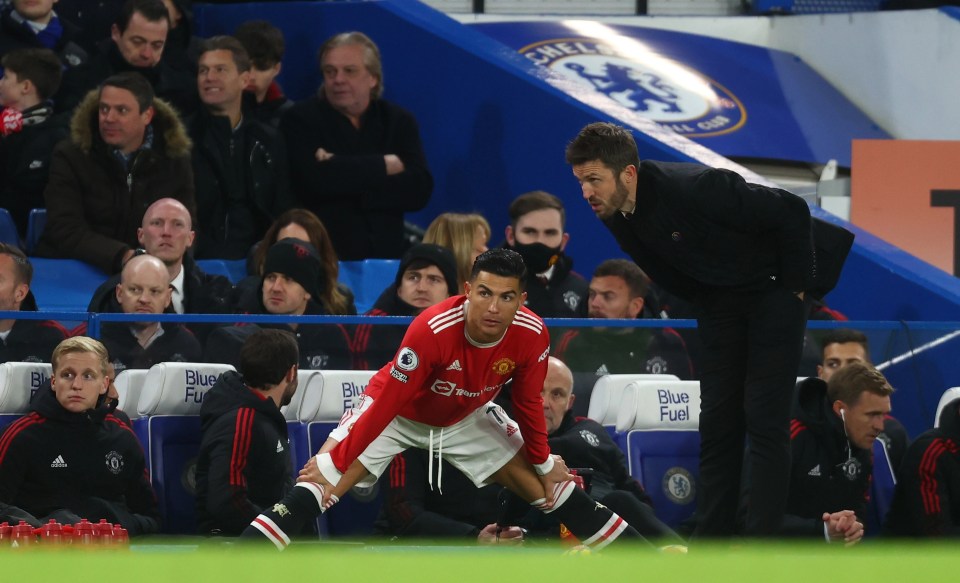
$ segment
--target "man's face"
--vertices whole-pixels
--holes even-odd
[[[116,290],[117,299],[121,306],[123,313],[160,314],[169,306],[171,299],[171,293],[168,271],[153,261],[143,261],[122,271],[121,281]]]
[[[212,110],[221,111],[238,106],[242,97],[242,93],[250,78],[250,72],[239,72],[233,58],[232,52],[227,50],[215,50],[203,53],[198,60],[198,87],[201,101]]]
[[[145,68],[154,67],[160,62],[168,33],[168,22],[162,19],[155,22],[148,21],[140,12],[134,12],[125,31],[120,33],[119,28],[114,24],[111,30],[111,37],[126,62],[134,67]]]
[[[563,232],[562,220],[559,210],[547,208],[532,211],[518,218],[516,226],[507,229],[506,236],[507,242],[511,245],[541,243],[550,248],[563,250],[569,238],[569,234]]]
[[[0,254],[0,310],[9,311],[19,311],[22,300],[25,298],[29,288],[26,283],[18,283],[16,275],[14,258],[7,254]]]
[[[298,388],[298,376],[295,374],[293,381],[285,388],[284,392],[281,397],[280,407],[284,406],[289,405]]]
[[[446,281],[440,269],[434,265],[428,265],[419,269],[409,269],[404,272],[397,293],[400,299],[406,303],[422,310],[435,304],[448,297],[448,289]]]
[[[275,79],[279,75],[281,68],[281,63],[278,63],[266,69],[260,69],[255,66],[251,68],[246,88],[245,89],[254,93],[259,97],[265,94]]]
[[[631,297],[631,292],[629,286],[621,277],[613,276],[602,276],[592,278],[589,287],[588,317],[593,318],[616,319],[629,319],[636,318],[643,306],[643,298]]]
[[[111,86],[104,86],[101,91],[99,102],[99,129],[101,137],[107,145],[120,150],[126,154],[130,154],[142,145],[147,127],[152,120],[154,111],[152,106],[141,112],[135,97],[129,90]]]
[[[882,396],[865,390],[854,405],[847,405],[839,401],[834,402],[834,408],[838,415],[843,411],[843,418],[848,438],[852,444],[861,449],[870,449],[874,441],[884,428],[884,418],[891,412],[891,402],[889,396]]]
[[[51,379],[51,386],[56,396],[57,400],[64,409],[74,413],[79,413],[92,409],[96,406],[99,396],[106,393],[109,381],[102,371],[101,362],[97,355],[92,352],[73,352],[59,356],[57,367]]]
[[[0,77],[0,106],[13,108],[19,111],[23,109],[20,105],[20,101],[24,94],[22,89],[23,85],[19,80],[17,74],[9,69],[5,69],[2,77]]]
[[[581,186],[583,198],[588,202],[598,218],[606,219],[623,208],[629,197],[629,190],[623,181],[626,176],[636,170],[633,166],[628,166],[619,177],[599,160],[595,160],[578,165],[574,165],[572,169]]]
[[[186,251],[193,243],[195,234],[191,227],[191,219],[189,213],[182,205],[171,202],[161,202],[150,207],[144,216],[143,225],[138,231],[138,240],[147,253],[158,258],[168,265],[175,265],[180,263]]]
[[[45,24],[50,21],[53,6],[58,0],[13,0],[13,6],[16,11],[27,20]]]
[[[520,291],[520,280],[515,277],[505,277],[481,271],[473,280],[465,284],[466,293],[469,304],[466,316],[466,330],[470,337],[477,342],[486,343],[495,342],[502,337],[526,298],[526,293]]]
[[[371,91],[377,84],[377,80],[366,67],[363,60],[364,48],[360,45],[347,44],[333,48],[324,55],[321,62],[321,70],[324,78],[323,89],[327,100],[335,109],[346,115],[358,116],[366,110],[371,100]]]
[[[823,352],[823,364],[817,366],[818,376],[826,382],[838,370],[844,366],[853,363],[862,363],[869,364],[868,358],[863,346],[856,342],[847,342],[843,343],[833,343],[824,347]]]
[[[267,311],[272,314],[285,315],[301,315],[305,312],[310,295],[298,282],[283,274],[274,272],[267,274],[264,278],[262,290],[262,301]]]
[[[572,377],[567,369],[555,365],[551,363],[548,368],[541,394],[543,403],[547,434],[551,434],[558,429],[566,413],[573,405],[574,401]]]

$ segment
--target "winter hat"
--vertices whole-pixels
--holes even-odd
[[[419,260],[436,266],[441,272],[445,278],[450,296],[457,295],[460,291],[457,285],[457,272],[455,259],[451,251],[444,247],[433,244],[422,243],[413,246],[402,257],[395,281],[398,290],[404,273],[414,261]]]
[[[320,257],[316,250],[310,243],[294,238],[286,238],[277,242],[268,250],[264,264],[264,277],[271,273],[280,273],[292,279],[301,285],[314,301],[320,301],[320,291],[325,278]]]

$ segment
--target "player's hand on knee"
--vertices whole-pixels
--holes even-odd
[[[329,483],[323,476],[319,469],[315,456],[310,458],[304,466],[299,472],[297,482],[302,482],[307,481],[317,483],[324,487],[325,490],[329,490]]]
[[[562,457],[558,455],[552,455],[554,462],[552,469],[545,475],[539,476],[540,480],[544,487],[545,495],[545,502],[542,508],[547,509],[552,508],[555,500],[557,485],[573,479]]]

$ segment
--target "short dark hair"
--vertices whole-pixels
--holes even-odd
[[[537,190],[521,194],[512,201],[508,209],[508,213],[510,218],[511,226],[515,228],[519,218],[533,211],[547,209],[553,209],[559,212],[561,220],[561,228],[565,227],[565,209],[561,200],[554,195],[541,190]]]
[[[38,97],[42,100],[50,98],[59,88],[62,76],[62,65],[58,57],[52,50],[44,48],[25,48],[14,50],[4,55],[0,63],[4,69],[16,74],[18,81],[29,80],[36,88]]]
[[[280,383],[291,367],[299,363],[299,348],[295,337],[290,331],[268,328],[255,331],[245,340],[240,353],[239,371],[243,375],[245,383],[250,387],[262,389]]]
[[[648,294],[650,285],[650,279],[641,268],[631,261],[623,259],[610,259],[601,263],[595,270],[593,274],[593,278],[604,277],[619,277],[626,283],[630,291],[632,298],[640,297],[644,297]]]
[[[16,280],[17,284],[25,283],[29,286],[32,281],[33,271],[33,267],[25,253],[19,247],[5,243],[0,243],[0,255],[9,255],[13,261]]]
[[[636,143],[631,132],[625,128],[612,123],[602,122],[596,122],[586,125],[567,146],[565,154],[567,163],[573,166],[583,164],[591,161],[598,160],[617,175],[630,165],[639,166],[640,161]]]
[[[231,36],[223,35],[218,35],[204,40],[200,43],[198,55],[201,56],[208,52],[220,50],[229,51],[237,68],[238,72],[245,72],[250,70],[251,66],[251,60],[246,50],[239,40]]]
[[[234,32],[234,36],[245,48],[254,67],[259,70],[269,69],[281,61],[285,51],[285,39],[281,30],[265,20],[251,20],[240,24]]]
[[[149,22],[158,22],[162,20],[168,24],[168,30],[172,25],[168,11],[162,0],[128,0],[121,9],[114,23],[121,34],[125,32],[131,20],[134,13],[139,13]]]
[[[838,400],[852,406],[857,403],[862,393],[869,392],[882,396],[890,396],[894,390],[882,373],[869,364],[856,362],[847,365],[840,368],[832,375],[827,383],[827,396],[831,403]]]
[[[867,336],[861,331],[845,328],[839,328],[830,331],[823,336],[821,343],[821,354],[830,344],[838,344],[855,343],[862,346],[869,361],[869,344]]]
[[[100,84],[100,95],[102,96],[103,87],[113,87],[126,90],[133,94],[140,108],[140,113],[142,113],[154,104],[155,95],[153,87],[150,83],[144,76],[137,72],[127,71],[110,76]]]
[[[474,281],[481,271],[503,277],[518,277],[521,292],[525,290],[528,276],[527,268],[520,254],[512,250],[504,248],[494,248],[479,255],[474,263],[469,280]]]

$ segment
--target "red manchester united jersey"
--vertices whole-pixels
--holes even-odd
[[[541,319],[526,307],[521,307],[503,337],[490,345],[479,344],[466,336],[465,315],[469,305],[464,294],[447,299],[424,311],[410,324],[396,357],[373,377],[365,392],[374,400],[369,409],[358,419],[345,440],[330,453],[337,468],[344,471],[384,429],[396,415],[438,428],[455,424],[482,405],[492,400],[509,380],[513,380],[511,391],[514,417],[519,424],[530,463],[544,463],[549,455],[541,395],[549,352],[549,335]]]

